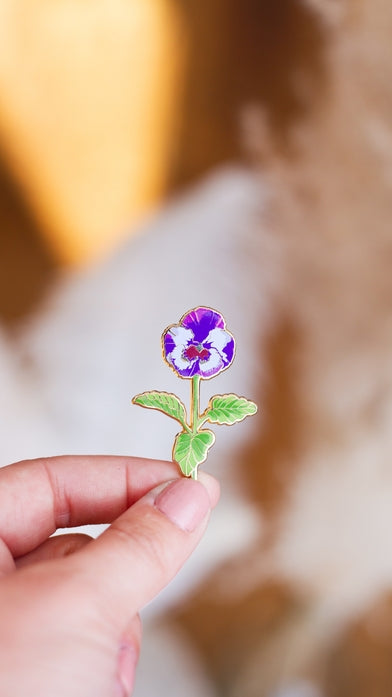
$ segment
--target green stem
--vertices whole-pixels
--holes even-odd
[[[191,386],[191,424],[192,433],[196,434],[199,427],[199,413],[200,391],[200,375],[196,375],[192,377]],[[197,467],[192,474],[192,478],[196,480],[197,478]]]
[[[190,434],[192,433],[192,429],[190,427],[186,422],[187,421],[178,420],[178,421],[185,431]]]
[[[192,377],[191,386],[191,424],[192,432],[196,434],[199,424],[199,405],[200,383],[200,376],[196,375]]]
[[[208,420],[208,413],[204,412],[199,418],[198,425],[198,431]]]

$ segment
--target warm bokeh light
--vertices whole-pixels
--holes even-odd
[[[100,0],[91,3],[83,3],[67,0],[25,0],[15,3],[11,0],[3,0],[0,8],[0,145],[42,228],[62,262],[79,263],[100,255],[116,243],[145,210],[158,200],[163,190],[172,135],[176,120],[174,111],[183,61],[183,27],[167,0]]]

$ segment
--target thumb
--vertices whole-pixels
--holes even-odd
[[[219,484],[211,477],[203,473],[200,481],[182,478],[157,487],[140,499],[123,514],[96,540],[68,559],[70,563],[76,563],[87,582],[94,598],[105,604],[105,610],[111,609],[115,622],[122,623],[140,610],[172,579],[199,542],[206,527],[211,509],[217,502],[219,495]]]

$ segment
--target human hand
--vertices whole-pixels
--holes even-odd
[[[131,693],[141,638],[139,611],[171,580],[198,543],[206,527],[211,507],[215,505],[219,496],[219,486],[212,477],[202,474],[200,482],[178,477],[178,470],[173,464],[125,457],[88,456],[63,456],[22,462],[0,469],[0,697],[123,697]],[[96,541],[85,535],[73,534],[49,537],[56,529],[94,523],[112,523]]]

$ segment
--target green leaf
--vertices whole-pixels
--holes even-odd
[[[152,391],[136,395],[132,400],[133,403],[146,408],[155,409],[160,411],[177,420],[182,426],[186,427],[186,410],[184,404],[174,394],[163,392]]]
[[[257,405],[253,402],[243,397],[239,397],[234,394],[229,394],[225,395],[215,395],[210,401],[209,407],[204,414],[208,421],[212,423],[231,425],[235,423],[243,420],[246,416],[255,414],[257,411]]]
[[[215,436],[213,432],[209,430],[203,430],[196,433],[190,433],[182,432],[177,435],[173,450],[173,458],[179,465],[182,471],[185,476],[195,476],[198,466],[206,460],[209,448],[212,446],[215,440]]]

